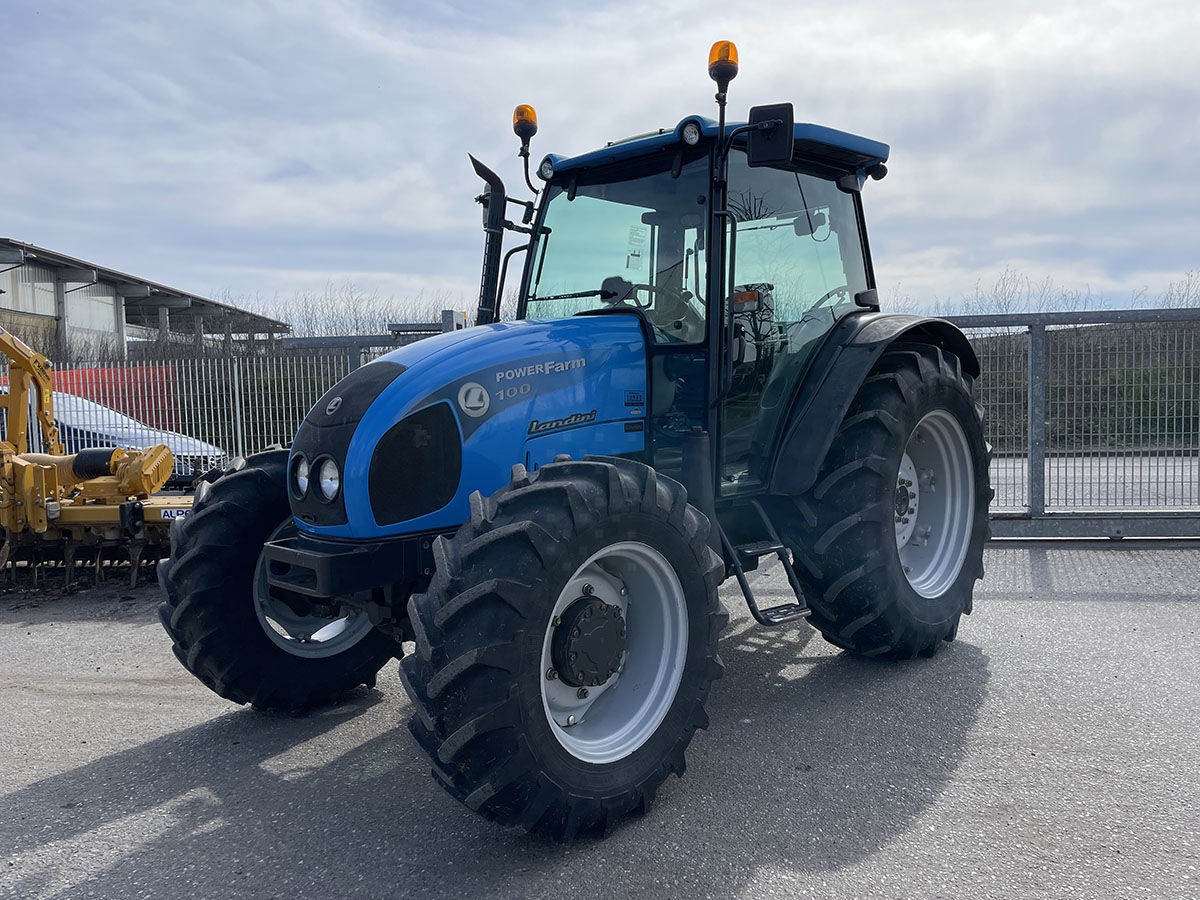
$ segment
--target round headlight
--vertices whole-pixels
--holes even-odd
[[[321,495],[327,500],[331,500],[337,495],[340,485],[340,473],[336,463],[331,459],[327,459],[322,462],[318,472],[318,484]]]
[[[549,181],[554,176],[554,168],[553,164],[549,159],[545,159],[539,166],[538,173],[543,180]]]
[[[699,142],[701,135],[700,126],[694,122],[687,122],[682,129],[682,136],[684,143],[690,146],[695,146]]]
[[[302,455],[298,455],[293,458],[292,467],[292,485],[294,496],[298,499],[302,499],[306,496],[309,486],[310,467],[306,458]]]

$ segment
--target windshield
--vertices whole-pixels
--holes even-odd
[[[577,174],[572,184],[548,186],[547,208],[533,256],[533,269],[525,300],[525,318],[546,320],[568,316],[587,310],[627,307],[641,310],[653,327],[654,340],[661,343],[698,342],[704,339],[708,157],[695,154],[686,164],[672,153]]]

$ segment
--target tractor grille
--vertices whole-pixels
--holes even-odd
[[[431,513],[445,506],[456,495],[462,470],[462,446],[455,417],[448,403],[439,403],[408,416],[390,429],[379,442],[373,454],[369,475],[370,500],[376,523],[385,526]]]

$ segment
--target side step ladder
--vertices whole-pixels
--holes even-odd
[[[735,575],[754,619],[760,624],[766,626],[776,626],[808,617],[811,613],[791,562],[789,552],[779,537],[758,501],[752,499],[751,504],[757,513],[769,539],[733,545],[723,530],[717,525],[726,555],[731,560]],[[743,567],[743,561],[755,560],[774,553],[781,563],[797,601],[760,609],[757,604]]]

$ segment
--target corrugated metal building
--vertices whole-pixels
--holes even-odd
[[[125,357],[130,341],[154,341],[160,344],[190,342],[197,346],[212,338],[276,337],[291,330],[286,323],[43,248],[7,238],[0,238],[0,325],[49,354],[78,353]]]

